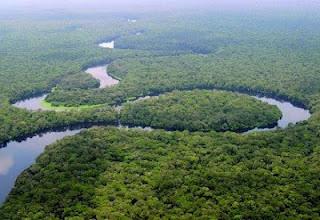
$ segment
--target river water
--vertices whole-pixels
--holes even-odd
[[[99,80],[100,84],[99,88],[106,88],[106,87],[115,85],[119,83],[119,80],[115,79],[109,75],[108,76],[107,69],[107,65],[100,65],[102,66],[98,66],[89,68],[88,69],[84,71],[89,74],[93,77]],[[47,110],[42,104],[42,103],[45,99],[47,95],[48,94],[43,94],[43,95],[19,101],[13,104],[13,106],[20,108],[22,108],[33,111],[42,110]]]
[[[14,185],[15,180],[22,171],[34,163],[36,157],[42,153],[47,145],[53,143],[57,140],[69,135],[73,135],[79,132],[79,130],[68,130],[61,132],[49,132],[42,135],[38,135],[21,142],[11,142],[4,148],[0,149],[0,205],[4,200]],[[276,105],[282,113],[282,117],[278,122],[276,128],[256,128],[244,133],[257,132],[272,130],[278,128],[286,128],[290,123],[294,124],[308,119],[311,115],[309,111],[300,107],[295,106],[291,103],[286,101],[282,101],[271,98],[255,96],[252,97],[272,105]],[[17,107],[32,110],[42,109],[40,102],[45,98],[45,95],[38,97],[24,100],[13,104]],[[110,80],[112,77],[107,74],[106,70],[106,66],[101,66],[92,68],[86,72],[104,73],[98,76],[106,78],[102,80],[107,83],[100,83],[104,86],[109,86],[118,83],[116,79]],[[152,97],[147,96],[137,99],[141,101]],[[119,127],[129,129],[128,127],[124,126],[119,121]],[[149,131],[153,129],[147,128],[135,127]],[[121,106],[119,106],[117,110],[121,111]]]
[[[0,204],[4,202],[7,196],[13,187],[16,179],[25,169],[29,167],[34,163],[36,158],[42,153],[47,145],[51,144],[64,137],[73,135],[79,132],[81,129],[76,129],[74,130],[66,130],[58,132],[48,132],[41,135],[37,135],[20,142],[13,141],[8,143],[4,148],[0,148]],[[108,75],[107,70],[107,64],[102,66],[93,67],[87,69],[86,72],[92,75],[92,76],[100,81],[100,88],[103,88],[117,84],[119,81],[115,79]],[[46,94],[38,97],[31,98],[20,101],[13,104],[15,107],[22,108],[33,111],[40,110],[46,110],[41,104],[47,95]]]
[[[278,107],[282,114],[281,118],[278,122],[275,128],[256,128],[251,130],[245,133],[256,131],[264,131],[271,130],[277,128],[277,127],[282,128],[286,128],[290,123],[295,124],[299,122],[307,120],[311,115],[309,110],[299,107],[298,107],[287,101],[283,101],[272,98],[256,96],[250,96],[259,100]],[[41,103],[47,95],[43,95],[38,97],[28,99],[20,101],[12,105],[20,108],[24,108],[30,110],[46,110],[41,105]],[[98,66],[100,67],[90,68],[96,73],[104,72],[105,73],[98,76],[103,78],[104,83],[101,83],[102,87],[112,86],[118,83],[119,81],[114,79],[107,74],[105,66]],[[142,97],[137,100],[141,101],[150,98],[150,96],[145,96],[147,97]],[[116,108],[120,111],[121,109],[121,105]]]
[[[45,108],[41,105],[42,101],[46,98],[47,94],[42,95],[37,97],[30,98],[23,100],[17,102],[12,105],[19,108],[22,108],[33,111],[40,110],[45,110]]]
[[[119,80],[114,79],[114,78],[109,75],[108,76],[107,69],[107,65],[101,65],[103,66],[91,67],[93,68],[88,68],[85,72],[89,74],[93,77],[99,80],[100,82],[100,87],[98,88],[106,88],[106,87],[115,85],[119,83]]]
[[[5,198],[13,187],[16,179],[20,173],[34,163],[35,159],[43,152],[46,146],[66,136],[74,135],[80,131],[80,129],[74,130],[67,130],[60,132],[49,132],[42,135],[37,135],[31,138],[29,138],[21,142],[9,142],[6,147],[0,149],[0,204],[5,201]],[[275,129],[278,127],[283,128],[287,127],[290,123],[294,124],[306,120],[311,116],[309,110],[295,106],[290,102],[278,100],[271,98],[255,96],[250,96],[252,97],[272,105],[276,105],[282,113],[282,117],[278,122],[276,128],[259,128],[253,129],[245,133],[257,131],[265,131]],[[100,81],[100,88],[104,88],[108,86],[112,86],[118,83],[119,81],[111,77],[107,72],[107,65],[88,68],[86,72],[92,75],[92,76]],[[38,97],[28,99],[20,101],[14,104],[13,105],[19,108],[23,108],[34,111],[35,110],[44,110],[40,103],[45,99],[46,95],[43,95]],[[100,47],[109,48],[114,48],[114,41],[110,42],[99,44]],[[139,100],[150,98],[150,96],[139,98]],[[123,127],[120,122],[118,127]],[[145,128],[148,132],[151,128]],[[118,107],[120,112],[121,107]]]
[[[59,132],[48,132],[42,135],[37,135],[33,137],[20,142],[13,141],[8,143],[5,148],[0,148],[0,204],[5,201],[6,197],[13,187],[16,179],[25,169],[29,167],[34,163],[36,158],[42,153],[47,145],[51,144],[64,137],[73,135],[80,132],[80,128],[75,130],[67,130]]]
[[[273,128],[256,128],[251,130],[245,133],[250,133],[256,131],[262,131],[273,130],[277,128],[277,127],[281,128],[285,128],[290,124],[295,124],[299,122],[304,121],[310,118],[311,115],[309,110],[299,107],[295,106],[291,103],[286,101],[277,100],[272,98],[255,96],[252,96],[252,97],[264,102],[268,103],[268,104],[277,106],[281,112],[283,114],[282,115],[281,119],[277,122],[277,126]]]

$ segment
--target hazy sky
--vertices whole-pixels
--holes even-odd
[[[15,8],[36,9],[40,8],[53,9],[66,9],[79,8],[88,9],[111,10],[115,10],[117,11],[122,9],[127,10],[166,9],[181,8],[179,9],[188,8],[196,8],[194,9],[203,8],[228,9],[264,9],[262,8],[273,9],[282,8],[293,9],[320,8],[320,0],[1,0],[0,7],[5,8]]]

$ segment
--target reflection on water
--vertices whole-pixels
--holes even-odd
[[[81,130],[74,130],[72,131],[68,130],[63,132],[50,132],[43,135],[39,135],[19,143],[17,142],[10,142],[6,148],[0,149],[0,203],[4,201],[7,195],[14,185],[15,180],[20,173],[31,165],[39,154],[43,152],[45,146],[54,142],[57,140],[69,135],[73,135]],[[251,96],[257,99],[272,105],[276,105],[282,113],[282,117],[278,122],[278,127],[283,128],[287,127],[290,122],[294,124],[306,120],[311,116],[308,110],[293,105],[289,102],[285,102],[265,97]],[[87,72],[100,78],[101,73],[101,80],[99,79],[102,87],[114,85],[118,83],[118,81],[110,77],[106,72],[106,66],[101,66],[88,69]],[[41,97],[30,99],[16,103],[15,106],[34,110],[40,107],[41,109],[40,102],[46,97],[41,95]],[[276,128],[257,128],[249,131],[245,133],[248,133],[255,131],[266,131],[276,129]],[[138,127],[133,127],[136,129],[142,129],[145,131],[150,131],[153,129],[149,127],[144,128]],[[139,98],[139,99],[135,101],[140,101],[151,98],[149,96]],[[129,129],[129,127],[121,125],[119,120],[119,128],[125,129]],[[121,110],[121,106],[117,106],[119,112]]]
[[[306,120],[310,118],[311,114],[310,114],[309,110],[302,108],[294,106],[293,104],[289,102],[276,100],[272,98],[263,97],[253,96],[255,98],[271,105],[274,105],[278,107],[282,114],[282,118],[278,121],[277,126],[277,127],[273,128],[256,128],[245,133],[249,133],[255,131],[262,131],[273,130],[277,128],[278,127],[281,128],[286,128],[290,123],[295,124]]]
[[[272,105],[276,105],[282,113],[282,118],[278,122],[276,128],[256,128],[247,132],[260,131],[264,131],[273,130],[277,128],[277,127],[281,128],[286,128],[290,123],[295,124],[299,122],[304,121],[310,118],[311,114],[310,114],[309,110],[300,107],[294,106],[291,102],[282,101],[271,98],[262,97],[256,96],[251,96],[254,98],[262,101]],[[115,79],[108,75],[106,70],[106,66],[98,66],[100,67],[89,68],[86,72],[91,74],[95,78],[100,79],[100,88],[103,88],[117,84],[119,81]],[[15,107],[24,108],[30,110],[36,110],[41,109],[45,110],[41,106],[41,102],[45,99],[46,95],[41,96],[33,98],[20,101],[14,104]],[[150,98],[150,96],[146,96],[140,98],[133,102],[145,100]],[[122,106],[117,106],[116,111],[121,111]]]
[[[7,175],[7,174],[9,170],[12,166],[14,163],[14,161],[12,155],[11,155],[4,153],[2,156],[0,153],[0,176],[3,175]]]
[[[100,66],[89,68],[86,71],[86,73],[88,73],[93,77],[99,80],[100,82],[100,88],[104,88],[106,87],[115,85],[119,83],[119,80],[117,80],[113,78],[109,75],[108,76],[107,69],[107,65],[102,65],[104,66]]]
[[[297,107],[293,105],[289,102],[284,102],[278,101],[274,99],[263,97],[257,97],[257,99],[272,105],[276,105],[281,111],[283,115],[283,116],[278,122],[278,127],[283,128],[287,127],[290,123],[296,124],[298,122],[306,120],[311,116],[309,110]]]
[[[13,187],[16,179],[20,173],[34,163],[35,159],[43,152],[46,146],[53,143],[57,140],[61,139],[66,136],[74,135],[80,131],[80,130],[69,130],[61,132],[49,132],[43,135],[38,135],[21,142],[9,142],[5,148],[0,148],[0,203],[4,202],[6,197]]]

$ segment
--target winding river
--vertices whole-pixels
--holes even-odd
[[[82,129],[77,129],[73,130],[67,130],[56,132],[49,132],[29,138],[21,142],[11,141],[4,148],[0,148],[0,204],[5,201],[6,197],[13,187],[16,179],[24,170],[34,163],[36,158],[43,152],[46,146],[66,136],[74,135]],[[274,128],[263,128],[265,129],[258,128],[245,132],[263,131],[287,127],[290,123],[294,124],[308,119],[310,116],[310,112],[306,109],[295,106],[290,102],[278,100],[271,98],[255,96],[250,96],[252,97],[272,105],[276,105],[282,113],[282,118],[278,121],[278,125]],[[86,71],[88,73],[100,81],[100,88],[116,85],[119,81],[111,77],[107,72],[107,65],[88,68]],[[19,108],[23,108],[34,111],[37,110],[46,110],[41,104],[47,95],[43,95],[38,97],[28,99],[20,101],[14,104],[13,105]],[[114,41],[110,42],[102,43],[98,46],[105,48],[114,48]],[[138,99],[141,100],[145,99],[150,97],[143,97]],[[121,111],[121,105],[117,110]],[[145,130],[150,130],[150,128],[145,128]],[[120,124],[119,122],[119,127],[123,127]]]
[[[42,135],[38,135],[20,142],[11,142],[4,148],[0,148],[0,203],[4,201],[6,197],[14,185],[16,179],[20,173],[34,163],[35,159],[43,152],[46,146],[66,136],[77,134],[80,130],[67,130],[59,132],[49,132]],[[244,134],[257,131],[264,131],[276,129],[277,127],[281,128],[285,128],[291,123],[295,124],[302,121],[307,120],[310,116],[310,112],[306,109],[295,106],[290,102],[278,100],[271,98],[255,96],[250,96],[252,97],[272,105],[276,105],[282,113],[282,117],[278,122],[277,126],[273,128],[256,128],[244,133]],[[119,81],[111,77],[107,72],[107,65],[88,68],[86,72],[92,75],[92,76],[100,81],[100,88],[116,85]],[[46,95],[43,95],[38,97],[28,99],[15,103],[14,106],[31,110],[46,110],[40,103],[45,99]],[[139,101],[150,98],[150,96],[140,98],[135,101]],[[119,127],[126,128],[128,127],[122,126],[119,122]],[[148,131],[152,128],[141,128]],[[118,111],[121,111],[121,106],[117,107]]]
[[[277,121],[277,126],[273,128],[256,128],[251,130],[245,133],[250,133],[256,131],[262,131],[273,130],[277,128],[277,127],[281,128],[285,128],[290,124],[296,124],[296,123],[304,121],[310,118],[311,115],[309,110],[299,107],[296,106],[291,103],[286,101],[282,101],[267,97],[251,96],[259,100],[267,103],[271,105],[274,105],[278,107],[282,114],[282,115],[281,119]]]
[[[115,79],[109,75],[108,76],[107,69],[107,65],[103,65],[101,66],[100,66],[89,68],[86,71],[86,73],[88,73],[93,77],[99,80],[100,82],[100,87],[98,88],[104,88],[106,87],[115,85],[119,83],[119,80]]]
[[[98,80],[99,80],[100,84],[99,88],[104,88],[110,86],[116,85],[120,81],[116,79],[107,74],[107,65],[100,65],[102,66],[91,67],[84,71],[89,74],[94,78]],[[23,100],[17,102],[12,105],[19,108],[22,108],[33,111],[42,110],[49,110],[42,104],[45,99],[47,95],[48,94],[43,94],[43,95],[36,97],[30,98]]]

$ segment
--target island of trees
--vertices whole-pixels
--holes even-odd
[[[319,167],[320,149],[317,144],[320,131],[319,124],[289,128],[286,132],[280,131],[257,135],[238,135],[234,133],[200,132],[167,132],[159,130],[148,132],[133,129],[101,128],[91,129],[73,137],[69,137],[47,148],[46,153],[39,157],[36,163],[21,175],[7,201],[0,209],[0,219],[173,219],[291,219],[317,219],[319,215]],[[300,135],[306,132],[310,135]],[[300,144],[305,142],[307,146]]]
[[[139,126],[157,128],[162,128],[168,130],[210,131],[208,130],[223,131],[233,131],[240,132],[255,128],[275,126],[281,117],[281,111],[275,106],[269,105],[246,95],[242,95],[235,93],[219,91],[197,90],[191,91],[176,91],[148,99],[127,104],[121,109],[121,123],[125,125],[134,126]]]

